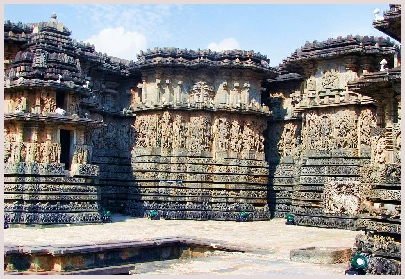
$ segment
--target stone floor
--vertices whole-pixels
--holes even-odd
[[[4,230],[4,246],[34,246],[52,246],[93,245],[138,240],[151,240],[161,237],[183,237],[206,240],[212,244],[217,242],[246,251],[245,253],[234,252],[228,253],[220,252],[208,253],[206,257],[200,258],[144,263],[137,264],[134,273],[139,274],[149,274],[181,275],[185,274],[274,275],[343,275],[348,263],[328,265],[291,262],[289,256],[290,250],[309,247],[324,247],[349,248],[353,247],[356,235],[364,232],[297,226],[287,226],[284,219],[274,219],[270,221],[247,222],[171,220],[151,220],[144,218],[137,218],[116,214],[112,216],[113,223],[91,225],[65,226],[42,228],[38,227],[10,228]]]

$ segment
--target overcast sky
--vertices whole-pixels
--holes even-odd
[[[333,5],[317,5],[313,4],[299,5],[264,4],[244,5],[237,4],[219,5],[109,5],[105,4],[93,5],[29,5],[21,4],[15,5],[5,4],[4,9],[4,20],[27,23],[49,21],[53,12],[57,13],[57,20],[62,22],[73,33],[70,38],[95,44],[96,51],[104,52],[109,55],[134,61],[138,52],[157,47],[174,47],[192,49],[209,49],[219,51],[226,49],[236,49],[251,50],[266,55],[270,60],[270,66],[276,66],[297,49],[303,46],[306,42],[321,41],[340,36],[355,35],[363,35],[388,37],[371,26],[375,17],[373,11],[377,8],[382,12],[389,9],[389,4]]]

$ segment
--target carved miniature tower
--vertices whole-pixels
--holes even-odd
[[[4,94],[5,172],[5,215],[9,217],[11,223],[38,224],[100,222],[98,199],[98,190],[93,181],[98,175],[98,166],[91,165],[91,150],[87,142],[87,136],[90,130],[100,124],[100,122],[87,117],[88,113],[81,105],[80,101],[91,93],[81,68],[80,57],[70,37],[70,32],[53,14],[50,22],[44,22],[28,25],[5,22],[5,65],[6,69]]]

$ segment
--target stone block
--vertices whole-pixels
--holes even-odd
[[[320,264],[332,264],[349,262],[351,254],[351,248],[346,248],[324,247],[309,247],[307,248],[295,249],[290,251],[290,261],[309,263]]]

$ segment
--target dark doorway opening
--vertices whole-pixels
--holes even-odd
[[[66,94],[67,93],[63,92],[58,91],[57,93],[56,91],[56,107],[59,108],[66,110]]]
[[[72,131],[68,130],[61,129],[60,132],[60,140],[61,148],[60,161],[61,163],[65,163],[65,170],[69,170],[70,169],[71,157],[71,151],[70,153],[72,138]]]

